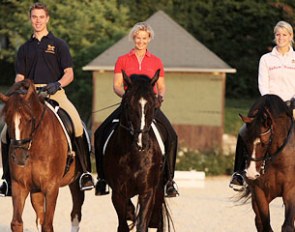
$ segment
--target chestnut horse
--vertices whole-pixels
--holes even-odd
[[[76,165],[76,160],[74,159],[67,172],[65,170],[68,153],[68,141],[60,123],[52,111],[47,107],[43,98],[37,94],[33,84],[30,80],[26,79],[24,81],[16,83],[12,86],[7,95],[0,93],[0,100],[5,104],[2,112],[7,128],[10,139],[9,160],[12,185],[13,216],[10,229],[14,232],[23,232],[23,226],[22,215],[26,198],[30,192],[32,205],[36,213],[36,226],[42,228],[42,232],[52,232],[55,207],[59,191],[59,187],[69,185],[73,201],[73,206],[71,214],[72,226],[72,231],[78,231],[81,218],[81,208],[84,201],[84,192],[79,189],[78,176],[80,167]]]
[[[244,197],[251,197],[252,201],[252,207],[255,213],[255,224],[258,232],[268,232],[273,231],[270,222],[270,214],[269,205],[272,200],[278,197],[282,197],[285,208],[285,219],[282,228],[282,232],[294,232],[295,204],[295,147],[294,120],[292,115],[292,111],[288,108],[287,104],[275,95],[266,95],[259,98],[254,104],[249,111],[248,116],[241,116],[242,120],[246,123],[245,133],[241,135],[247,150],[246,181],[248,185],[244,193]]]
[[[123,77],[125,82],[128,87],[123,98],[120,106],[121,110],[118,127],[112,133],[105,148],[103,160],[105,175],[106,179],[112,190],[112,202],[117,213],[119,224],[117,228],[117,232],[126,232],[130,229],[127,223],[127,219],[133,221],[131,228],[136,227],[136,231],[141,232],[147,232],[149,228],[157,228],[158,232],[164,231],[164,223],[166,217],[169,231],[170,231],[170,222],[172,222],[168,212],[164,198],[164,189],[163,178],[164,172],[163,156],[152,127],[156,105],[156,97],[153,88],[159,77],[159,70],[152,79],[144,75],[131,75],[129,78],[123,71]],[[130,199],[138,194],[137,211]]]

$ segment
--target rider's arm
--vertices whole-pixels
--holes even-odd
[[[263,58],[262,56],[259,63],[258,80],[258,86],[260,93],[262,96],[270,93],[269,86],[269,73],[267,65],[265,59],[264,55]]]
[[[19,82],[25,79],[25,76],[21,74],[17,74],[15,78],[15,82]]]
[[[124,88],[123,77],[122,73],[116,73],[114,74],[113,83],[113,91],[120,97],[122,97],[124,94],[125,93]]]
[[[59,83],[61,84],[61,87],[64,87],[70,84],[74,79],[74,75],[73,68],[71,67],[64,69],[64,74],[60,80],[59,79]]]
[[[166,90],[165,79],[165,78],[160,76],[157,82],[158,95],[162,96],[164,98]]]

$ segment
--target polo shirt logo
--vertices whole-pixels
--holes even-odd
[[[48,49],[44,52],[49,53],[55,54],[55,46],[53,45],[48,44],[47,48]]]

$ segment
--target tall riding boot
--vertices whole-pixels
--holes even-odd
[[[180,194],[177,191],[175,182],[173,181],[174,175],[176,158],[177,150],[177,138],[176,141],[174,141],[169,144],[169,148],[168,149],[166,145],[166,165],[167,181],[165,191],[165,196],[168,197],[175,197]]]
[[[90,189],[94,188],[94,183],[91,174],[91,169],[90,152],[88,148],[87,142],[85,138],[82,136],[75,138],[75,143],[77,152],[76,152],[82,168],[83,169],[83,173],[80,177],[79,183],[80,185],[80,189],[81,191],[88,190],[92,190]]]
[[[246,155],[246,148],[242,138],[240,135],[238,135],[236,149],[235,155],[234,172],[230,181],[229,187],[234,189],[236,191],[243,191],[245,183],[244,176],[244,171],[246,163],[245,157]]]
[[[94,138],[95,136],[95,151],[96,167],[98,175],[98,180],[95,187],[95,195],[99,196],[100,195],[104,195],[109,194],[109,190],[105,179],[103,161],[103,147],[105,139],[103,139],[102,131],[97,130],[95,133]]]
[[[3,170],[3,177],[2,175],[3,182],[1,186],[0,187],[0,196],[11,196],[11,180],[9,166],[9,144],[6,144],[2,142],[1,145],[2,160]]]

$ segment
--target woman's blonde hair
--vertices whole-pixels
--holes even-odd
[[[149,25],[145,22],[139,22],[137,23],[136,23],[130,31],[129,34],[129,40],[131,41],[133,40],[135,35],[140,31],[146,31],[148,33],[151,40],[154,38],[154,32],[150,25]]]
[[[292,39],[290,43],[291,47],[294,42],[294,39],[293,30],[292,26],[288,23],[284,21],[279,21],[274,28],[274,35],[276,34],[279,28],[283,28],[284,29],[291,35]],[[275,42],[275,39],[274,40]]]

